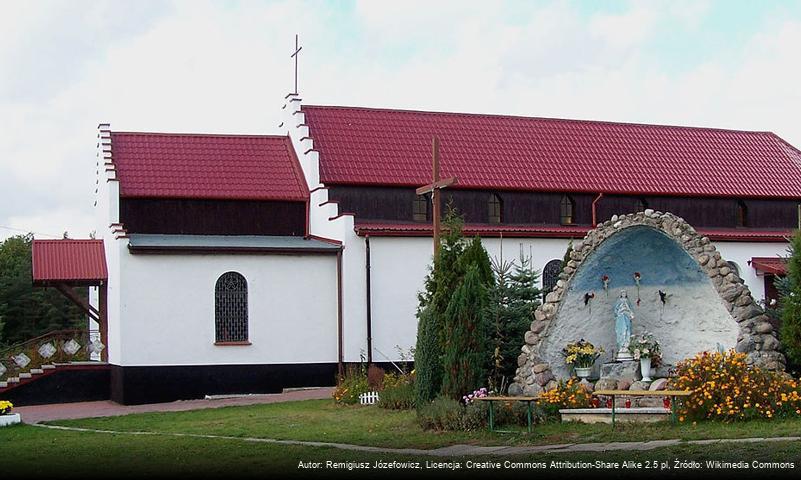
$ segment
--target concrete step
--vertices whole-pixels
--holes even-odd
[[[8,386],[8,382],[4,381],[0,381],[0,388],[4,388]]]
[[[19,379],[28,379],[32,377],[32,374],[30,373],[20,373],[19,375]]]
[[[35,369],[31,369],[29,373],[30,373],[34,375],[43,374],[44,372],[44,370],[40,368],[33,368]]]
[[[41,365],[41,369],[45,370],[54,369],[56,368],[56,366],[52,364],[48,364],[44,365]]]
[[[8,383],[10,384],[19,383],[19,378],[17,377],[9,377],[7,380]]]

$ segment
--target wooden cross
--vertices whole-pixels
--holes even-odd
[[[298,60],[299,52],[303,49],[298,44],[298,36],[296,33],[295,38],[295,50],[289,58],[294,58],[294,94],[297,95],[298,93]]]
[[[450,177],[446,179],[440,179],[439,139],[435,136],[432,140],[432,163],[433,161],[432,183],[416,189],[416,195],[422,195],[432,192],[433,228],[434,253],[436,260],[440,247],[440,225],[441,221],[440,214],[440,190],[457,183],[457,177]]]

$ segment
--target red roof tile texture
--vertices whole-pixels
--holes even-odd
[[[560,191],[650,195],[800,198],[801,194],[801,152],[773,133],[685,127],[473,114],[427,112],[348,107],[304,106],[305,120],[321,160],[321,180],[327,184],[372,184],[406,186],[419,186],[431,182],[431,141],[434,134],[441,139],[441,177],[457,176],[460,187],[503,190]]]
[[[86,282],[106,280],[108,276],[103,240],[80,240],[64,239],[62,240],[33,240],[32,249],[32,270],[34,282]]]
[[[555,225],[533,224],[520,225],[500,224],[465,224],[463,230],[466,235],[476,235],[490,237],[496,237],[502,235],[508,237],[570,238],[582,238],[590,231],[592,227],[577,225]],[[792,234],[792,230],[723,229],[715,228],[697,229],[703,235],[715,241],[785,242]],[[430,223],[402,223],[363,221],[355,224],[355,230],[358,235],[415,237],[416,236],[432,236],[433,228]]]
[[[121,197],[191,198],[204,199],[303,201],[308,197],[308,189],[294,150],[288,137],[276,136],[146,133],[112,132],[113,161],[120,181]]]

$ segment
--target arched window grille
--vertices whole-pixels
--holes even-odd
[[[743,201],[738,201],[736,207],[736,227],[748,227],[747,216],[747,207]]]
[[[730,269],[739,277],[740,275],[740,269],[738,264],[732,261],[728,261],[727,263]]]
[[[544,266],[542,275],[543,287],[543,295],[546,295],[551,292],[556,285],[557,282],[562,269],[562,261],[558,259],[555,259],[550,261]]]
[[[215,286],[215,336],[216,342],[224,343],[229,342],[248,342],[248,298],[247,281],[242,275],[236,272],[227,272],[219,277]]]
[[[560,214],[561,224],[565,225],[569,225],[574,223],[574,218],[575,204],[572,198],[568,195],[564,195],[561,200],[560,209]]]
[[[417,195],[413,201],[413,220],[419,222],[424,222],[429,220],[429,207],[428,209],[429,203],[427,195]]]
[[[502,205],[501,200],[499,196],[495,194],[490,194],[488,202],[488,222],[491,223],[497,224],[502,222]]]

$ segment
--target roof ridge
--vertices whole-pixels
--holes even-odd
[[[285,135],[277,134],[245,134],[223,133],[182,132],[152,132],[130,131],[112,131],[111,134],[138,135],[169,136],[209,137],[224,137],[247,138],[265,138],[282,139],[286,137]]]
[[[547,117],[486,113],[481,113],[402,109],[382,107],[346,106],[336,105],[303,105],[301,109],[308,108],[354,110],[403,113],[408,114],[443,115],[449,115],[467,117],[483,117],[505,119],[534,120],[588,124],[597,124],[657,128],[685,129],[726,132],[758,134],[769,134],[781,138],[772,131],[744,130],[716,127],[692,126],[668,124],[632,122],[567,118]]]

